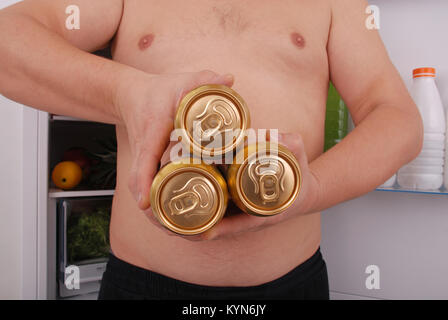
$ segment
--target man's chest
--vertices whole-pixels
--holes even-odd
[[[180,1],[173,0],[126,0],[123,17],[115,44],[116,54],[121,61],[125,58],[133,60],[143,56],[148,59],[156,60],[161,63],[186,57],[208,59],[212,57],[249,56],[278,57],[297,62],[309,63],[313,58],[325,55],[331,16],[326,0],[249,0],[245,1],[205,0]]]

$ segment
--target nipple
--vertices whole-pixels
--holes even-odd
[[[303,36],[296,32],[295,32],[291,34],[291,39],[294,45],[295,45],[300,48],[304,48],[305,46],[305,40]]]
[[[140,50],[144,50],[148,48],[152,43],[154,39],[154,35],[153,34],[149,34],[144,36],[140,39],[140,40],[138,44]]]

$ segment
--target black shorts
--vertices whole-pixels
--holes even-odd
[[[314,255],[291,271],[279,278],[261,285],[245,287],[219,287],[198,285],[177,280],[127,263],[111,254],[102,281],[99,296],[99,300],[120,299],[129,299],[134,300],[153,299],[157,300],[166,299],[210,299],[215,300],[230,299],[234,300],[243,299],[272,299],[328,300],[329,296],[328,278],[326,266],[319,249]]]

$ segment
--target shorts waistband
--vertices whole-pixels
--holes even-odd
[[[326,267],[319,248],[311,257],[281,277],[263,284],[255,286],[243,286],[239,287],[231,286],[207,286],[190,283],[175,279],[128,263],[111,254],[103,277],[117,286],[124,290],[148,296],[174,299],[178,298],[181,299],[186,292],[191,297],[202,298],[222,296],[227,296],[231,293],[234,298],[243,297],[250,293],[254,296],[262,296],[266,293],[278,290],[287,290],[289,287],[298,286],[313,278],[314,274],[318,274]]]

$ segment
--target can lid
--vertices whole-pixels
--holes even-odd
[[[413,70],[413,78],[424,77],[434,77],[436,76],[436,72],[435,68],[428,67],[425,67],[421,68],[417,68]]]
[[[247,157],[239,168],[236,179],[236,190],[239,196],[240,200],[250,213],[263,216],[269,216],[277,214],[283,211],[291,205],[298,196],[301,186],[301,171],[295,156],[283,146],[271,143],[258,144],[258,147],[250,146],[246,149]]]
[[[160,223],[172,231],[185,235],[192,235],[201,233],[209,229],[219,221],[225,213],[228,197],[226,183],[224,179],[215,168],[202,164],[188,164],[170,163],[162,168],[155,177],[151,190],[151,201],[152,211]]]
[[[181,129],[180,133],[183,142],[193,153],[208,156],[220,156],[235,149],[238,145],[244,141],[245,130],[250,126],[250,121],[249,112],[246,103],[239,94],[227,86],[221,85],[204,85],[191,91],[181,100],[176,114],[175,123],[175,129]]]

